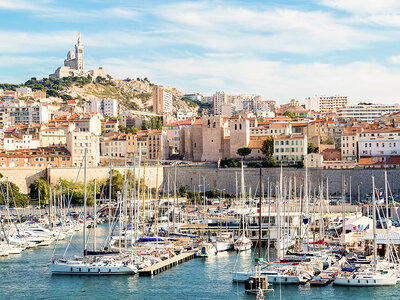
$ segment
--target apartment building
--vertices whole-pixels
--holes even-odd
[[[350,130],[352,131],[346,131],[342,132],[341,139],[341,156],[343,160],[350,161],[357,161],[358,155],[358,133],[354,130]]]
[[[317,96],[315,97],[310,97],[305,100],[305,108],[308,110],[317,111],[323,113],[329,113],[336,112],[347,105],[347,96]]]
[[[161,87],[155,87],[153,90],[153,112],[157,114],[171,114],[172,112],[172,105],[173,98],[172,93],[166,90]]]
[[[375,119],[379,118],[386,114],[390,114],[395,113],[400,111],[400,105],[390,105],[378,104],[374,105],[348,105],[339,109],[338,112],[339,117],[346,120],[353,119],[371,123],[375,121]]]
[[[387,159],[391,156],[400,156],[400,129],[394,128],[383,128],[381,129],[362,129],[358,134],[358,157],[372,157],[383,160]]]
[[[117,135],[101,138],[100,141],[100,156],[115,157],[124,157],[126,156],[127,146],[127,138],[125,134],[115,134]]]
[[[99,137],[95,134],[88,131],[80,131],[76,128],[75,130],[67,133],[67,150],[71,153],[73,166],[83,166],[85,151],[87,148],[87,160],[88,166],[98,166],[100,159],[100,154]]]
[[[40,147],[36,149],[21,149],[9,151],[0,152],[0,163],[1,167],[38,167],[42,168],[47,167],[72,167],[72,158],[70,152],[66,148],[62,147]]]
[[[222,105],[228,103],[228,97],[222,90],[221,92],[217,92],[213,94],[214,113],[214,115],[221,115],[222,109]]]
[[[126,156],[129,157],[135,156],[138,157],[141,150],[142,158],[152,159],[163,158],[163,143],[162,134],[161,130],[142,130],[134,134],[126,134]]]
[[[57,128],[44,128],[40,131],[39,136],[40,143],[40,147],[45,147],[61,145],[66,145],[67,143],[67,132],[65,128],[59,127]]]
[[[291,134],[293,135],[279,135],[274,138],[274,157],[277,162],[285,162],[294,163],[302,161],[307,153],[307,135],[297,135]]]

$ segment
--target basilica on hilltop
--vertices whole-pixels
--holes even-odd
[[[90,76],[94,79],[99,76],[102,77],[106,77],[103,67],[99,67],[98,69],[90,70],[84,70],[84,46],[81,40],[81,35],[82,34],[78,33],[78,38],[77,43],[75,46],[75,53],[71,50],[68,52],[67,57],[64,61],[64,66],[57,68],[55,72],[49,75],[50,77],[61,78],[69,76]]]

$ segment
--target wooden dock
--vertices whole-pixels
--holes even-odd
[[[180,254],[174,257],[158,263],[144,269],[140,270],[139,271],[139,275],[142,276],[151,276],[156,275],[166,270],[195,258],[197,250],[190,250],[190,251]]]

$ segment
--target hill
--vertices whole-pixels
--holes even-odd
[[[112,98],[118,100],[123,107],[127,109],[152,111],[152,91],[155,85],[146,78],[142,79],[138,78],[136,80],[127,78],[123,80],[111,78],[111,75],[106,78],[98,77],[93,82],[91,77],[72,77],[56,78],[45,78],[38,80],[34,77],[22,84],[0,84],[0,89],[9,90],[14,90],[19,87],[29,87],[33,90],[45,90],[48,97],[59,97],[65,99],[74,98],[85,99],[87,100],[97,98]],[[166,87],[162,87],[173,93],[173,112],[182,109],[189,110],[195,112],[199,110],[201,104],[186,98],[182,98],[183,93],[174,88]]]

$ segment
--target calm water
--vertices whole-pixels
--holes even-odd
[[[140,299],[256,299],[250,295],[245,295],[243,285],[231,283],[231,272],[236,265],[240,267],[248,266],[251,262],[252,258],[250,253],[245,253],[238,256],[233,252],[219,254],[213,258],[201,259],[195,259],[164,272],[152,278],[135,276],[116,276],[112,277],[52,275],[48,267],[53,251],[53,247],[46,247],[41,249],[26,251],[19,255],[0,259],[0,299]],[[361,299],[400,299],[400,285],[395,288],[343,288],[330,286],[325,287],[285,286],[275,286],[275,291],[270,293],[266,299],[300,299],[316,299],[333,300],[346,299],[350,300]],[[76,241],[72,243],[70,253],[77,253],[80,249],[79,236]],[[67,242],[63,241],[55,253],[63,253]]]

